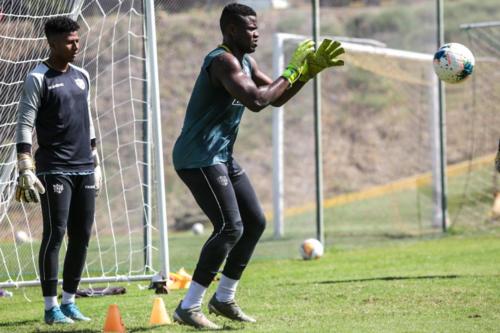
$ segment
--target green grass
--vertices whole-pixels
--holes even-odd
[[[388,193],[382,196],[326,208],[324,214],[325,239],[327,247],[334,247],[338,250],[346,250],[369,246],[382,246],[386,243],[411,243],[441,236],[441,229],[432,227],[432,191],[429,185],[420,188]],[[491,178],[489,166],[464,175],[449,177],[448,190],[448,202],[449,214],[453,222],[452,231],[462,233],[499,227],[498,220],[490,219],[490,211],[493,203],[492,184],[484,179]],[[294,258],[303,239],[316,236],[315,210],[311,209],[300,214],[286,217],[284,238],[276,241],[273,236],[273,222],[269,221],[268,226],[253,257],[259,260]],[[182,267],[193,270],[201,248],[211,230],[207,228],[206,236],[198,237],[189,232],[169,232],[170,267],[173,272]],[[92,276],[101,276],[101,260],[109,275],[113,275],[115,268],[115,250],[113,240],[109,235],[99,235],[99,246],[103,253],[99,255],[96,237],[92,238],[89,248],[87,264]],[[140,232],[135,232],[129,245],[128,235],[117,234],[116,252],[120,275],[129,272],[128,260],[129,255],[133,258],[133,269],[140,272],[143,264],[142,239]],[[37,260],[32,260],[31,245],[35,258],[38,254],[39,243],[17,245],[24,280],[34,279],[34,271]],[[19,270],[19,263],[12,243],[0,242],[0,250],[4,255],[4,270],[0,270],[0,281],[8,280],[7,270],[15,281]],[[153,267],[159,268],[159,254],[155,249]],[[158,234],[154,233],[153,245],[159,249]],[[61,268],[65,250],[61,250],[60,263]],[[466,192],[464,186],[469,188]]]
[[[500,318],[500,230],[494,229],[486,233],[449,236],[431,240],[395,243],[344,250],[332,249],[320,260],[308,262],[296,259],[280,260],[256,260],[249,267],[240,285],[238,299],[246,311],[258,318],[258,323],[244,325],[227,321],[220,318],[212,318],[217,322],[224,325],[226,331],[239,330],[250,332],[496,332]],[[81,309],[95,319],[90,323],[81,323],[65,328],[43,325],[42,320],[42,304],[39,288],[27,288],[15,291],[12,299],[0,298],[0,332],[98,332],[102,330],[107,307],[112,303],[118,304],[128,332],[190,332],[189,328],[177,325],[153,328],[148,325],[151,308],[155,296],[152,291],[139,289],[146,283],[127,284],[127,295],[78,300]],[[170,315],[185,291],[174,291],[169,295],[163,297]],[[209,297],[213,292],[213,285],[208,292]]]

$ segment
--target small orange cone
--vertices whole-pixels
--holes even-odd
[[[163,298],[157,296],[154,300],[153,306],[150,319],[150,324],[153,325],[160,325],[171,324],[171,322],[170,318],[167,313],[164,303]]]
[[[111,304],[109,306],[103,330],[104,333],[125,333],[126,329],[123,323],[117,304]]]

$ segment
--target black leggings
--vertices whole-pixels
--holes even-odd
[[[75,293],[79,284],[85,261],[95,212],[95,203],[94,174],[88,175],[43,175],[39,177],[47,191],[41,197],[41,201],[43,220],[43,235],[39,255],[39,261],[40,277],[43,296],[57,296],[57,291],[59,252],[61,244],[67,228],[68,234],[68,241],[63,270],[63,290],[69,293]]]
[[[198,204],[212,222],[214,230],[202,248],[199,260],[193,275],[193,280],[207,288],[213,280],[224,260],[226,261],[222,274],[232,279],[239,280],[251,257],[257,243],[265,228],[265,216],[248,177],[235,161],[228,163],[194,169],[182,169],[177,171],[180,177],[190,190]]]

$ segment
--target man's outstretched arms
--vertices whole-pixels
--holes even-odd
[[[216,84],[220,83],[230,94],[244,105],[251,110],[257,112],[280,99],[286,93],[288,88],[295,85],[301,73],[306,57],[314,51],[314,44],[311,40],[301,43],[294,53],[286,69],[280,77],[273,82],[257,68],[256,64],[252,59],[253,72],[251,78],[243,72],[240,64],[236,58],[230,53],[225,53],[215,59],[210,66],[210,72],[213,82]],[[299,90],[302,85],[299,84],[295,89]],[[290,95],[287,100],[294,95],[289,92]]]

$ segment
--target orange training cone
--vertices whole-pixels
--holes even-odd
[[[111,304],[109,306],[103,330],[104,333],[125,333],[126,329],[123,323],[117,304]]]
[[[156,297],[154,300],[153,306],[150,319],[150,324],[153,325],[160,325],[171,324],[171,322],[170,318],[167,313],[163,300],[164,299],[160,297]]]

